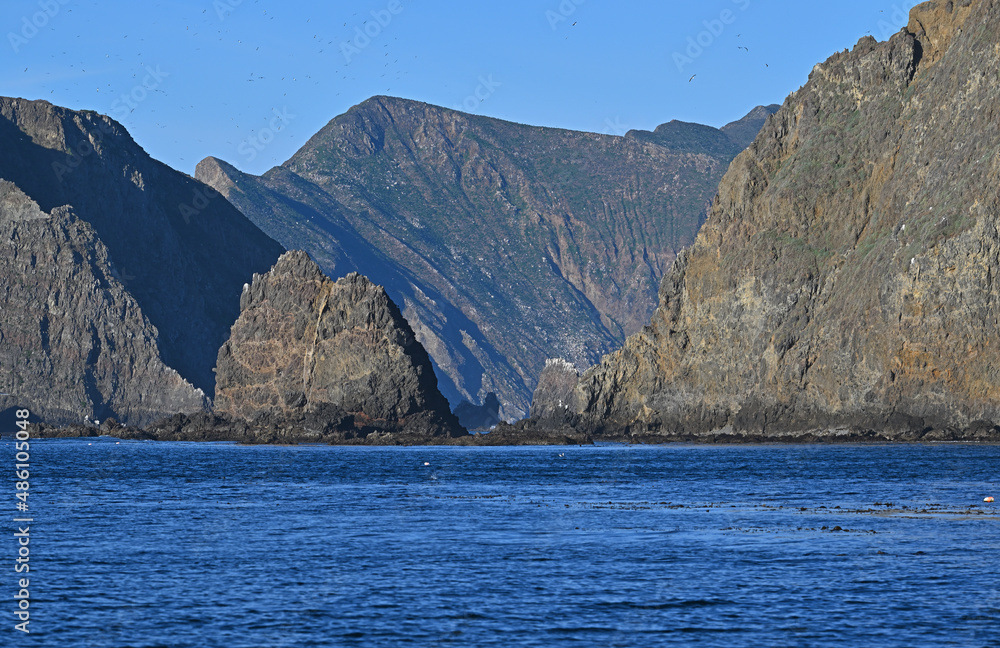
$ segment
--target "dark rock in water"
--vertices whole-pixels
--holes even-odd
[[[602,437],[774,439],[785,436],[845,439],[851,436],[911,440],[945,438],[991,439],[1000,420],[1000,283],[1000,155],[1000,121],[989,107],[999,105],[1000,13],[993,1],[959,2],[926,2],[913,9],[909,26],[882,44],[869,37],[814,68],[806,85],[792,94],[725,174],[708,219],[691,248],[679,255],[660,287],[660,304],[649,325],[581,377],[563,424]]]
[[[465,400],[454,409],[454,413],[458,418],[462,426],[469,430],[489,430],[502,420],[499,414],[500,408],[500,402],[495,393],[489,392],[481,405],[474,405]]]
[[[150,158],[115,120],[89,111],[73,111],[41,101],[0,98],[0,178],[3,182],[0,223],[7,244],[0,256],[0,291],[5,292],[0,361],[0,394],[0,409],[15,404],[26,405],[51,422],[64,423],[113,417],[130,424],[146,424],[164,415],[203,409],[214,388],[213,368],[217,352],[239,312],[239,293],[244,283],[273,264],[283,250],[211,188]]]
[[[379,95],[334,118],[285,163],[260,177],[244,174],[221,160],[209,158],[197,165],[197,177],[215,187],[266,232],[290,249],[306,249],[331,278],[358,271],[385,287],[434,361],[441,389],[452,404],[481,402],[490,391],[498,394],[503,419],[523,418],[545,359],[557,354],[583,367],[593,364],[646,324],[655,305],[658,284],[679,250],[693,241],[726,167],[746,144],[745,134],[732,139],[725,130],[675,121],[653,133],[599,134],[527,126],[393,97]]]
[[[215,412],[251,423],[267,416],[279,424],[305,422],[311,426],[332,423],[334,428],[370,429],[430,436],[459,436],[465,434],[437,387],[431,363],[406,321],[381,287],[354,273],[333,283],[303,251],[284,253],[268,274],[254,276],[253,283],[245,287],[241,300],[241,314],[218,354]]]
[[[462,439],[462,445],[493,446],[526,446],[587,445],[593,444],[594,438],[587,433],[568,427],[540,429],[536,427],[526,428],[521,422],[512,425],[502,421],[492,431],[482,434],[470,435],[468,441]]]

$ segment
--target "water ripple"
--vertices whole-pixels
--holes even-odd
[[[835,646],[1000,645],[1000,588],[985,552],[998,545],[1000,514],[981,499],[996,491],[1000,449],[991,446],[787,447],[406,448],[244,447],[227,444],[97,442],[84,448],[72,440],[49,440],[33,445],[32,495],[38,521],[32,528],[33,620],[39,645],[83,647],[257,648],[261,646],[721,646],[744,645]],[[428,480],[424,460],[430,462],[437,480]]]

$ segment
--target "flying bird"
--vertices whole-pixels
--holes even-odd
[[[689,83],[696,77],[696,73],[695,75],[692,75],[689,79]]]

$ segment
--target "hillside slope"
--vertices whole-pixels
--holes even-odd
[[[331,121],[286,163],[258,177],[243,174],[225,162],[210,157],[198,164],[197,177],[219,190],[263,230],[290,249],[305,249],[332,278],[357,270],[387,288],[434,361],[443,392],[455,405],[463,398],[478,404],[492,391],[499,395],[504,418],[526,414],[531,392],[547,358],[558,354],[582,365],[592,364],[648,321],[661,277],[682,247],[692,242],[721,176],[741,146],[719,129],[674,121],[652,133],[634,131],[620,137],[525,126],[390,97],[374,97]]]

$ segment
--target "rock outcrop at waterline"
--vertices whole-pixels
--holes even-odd
[[[268,420],[349,434],[398,432],[426,437],[465,435],[440,392],[427,354],[385,290],[355,273],[334,282],[327,278],[305,252],[295,251],[284,254],[268,273],[254,276],[253,283],[245,287],[240,301],[241,313],[217,357],[215,413],[249,422]]]
[[[563,420],[570,410],[574,397],[574,389],[580,377],[580,373],[574,365],[561,358],[548,359],[539,379],[538,384],[533,394],[530,418],[536,421],[544,423],[557,423]]]
[[[1000,418],[1000,186],[1000,6],[993,0],[925,2],[913,10],[909,26],[882,44],[869,37],[814,68],[806,85],[790,96],[724,176],[708,219],[691,248],[680,254],[662,283],[658,306],[649,325],[579,379],[562,424],[603,435],[768,434],[872,429],[913,436],[933,429],[993,431]]]

